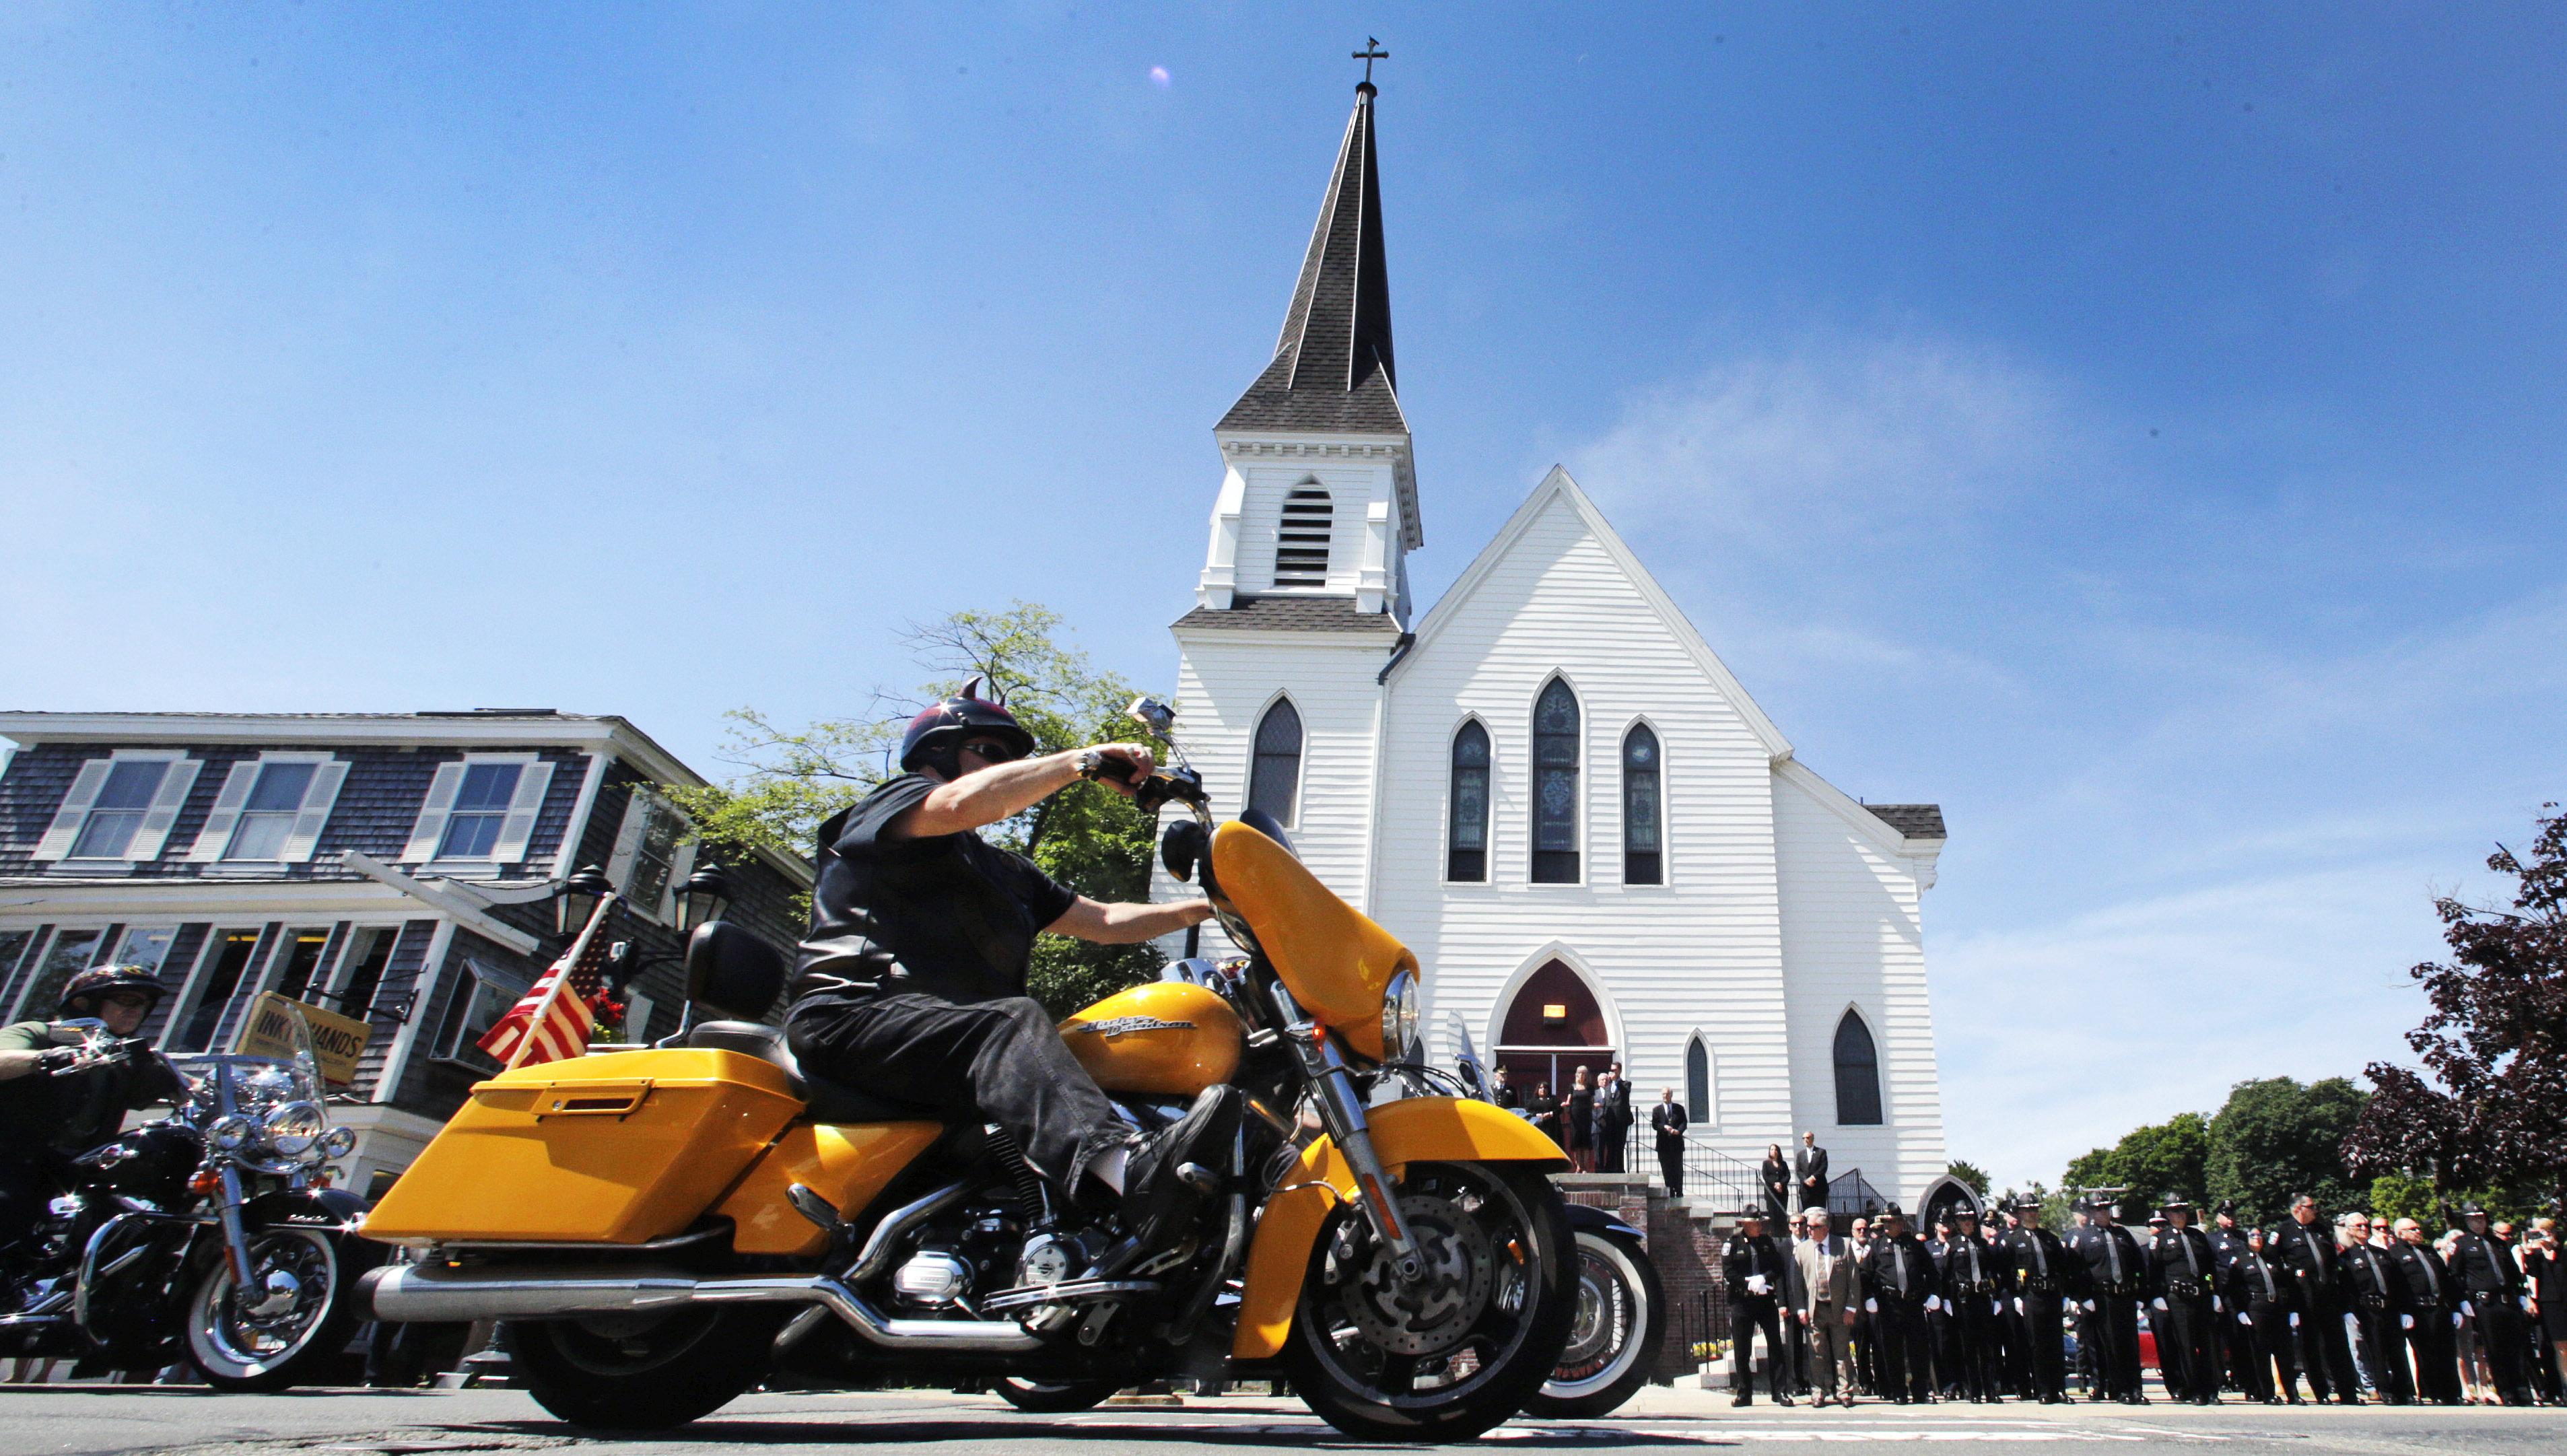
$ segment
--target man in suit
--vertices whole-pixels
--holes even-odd
[[[1826,1149],[1816,1145],[1814,1131],[1805,1130],[1801,1146],[1795,1153],[1795,1187],[1800,1209],[1826,1209],[1828,1205],[1829,1175],[1829,1155]]]
[[[1777,1405],[1789,1406],[1794,1402],[1784,1387],[1785,1367],[1779,1312],[1788,1300],[1790,1276],[1783,1255],[1764,1231],[1762,1210],[1749,1209],[1738,1216],[1737,1230],[1723,1248],[1722,1261],[1731,1313],[1733,1405],[1746,1406],[1752,1403],[1754,1335],[1761,1329],[1766,1340],[1768,1390]]]
[[[2390,1256],[2407,1288],[2409,1314],[2403,1332],[2413,1360],[2418,1397],[2423,1400],[2451,1405],[2462,1404],[2463,1392],[2459,1378],[2454,1333],[2458,1318],[2458,1286],[2415,1218],[2400,1218],[2394,1224],[2396,1240]]]
[[[1683,1194],[1683,1165],[1684,1139],[1689,1120],[1686,1110],[1674,1097],[1674,1088],[1662,1088],[1661,1102],[1652,1109],[1650,1116],[1655,1140],[1655,1148],[1664,1183],[1671,1198],[1681,1198]]]
[[[1893,1203],[1882,1210],[1869,1253],[1862,1263],[1863,1308],[1873,1315],[1872,1326],[1878,1343],[1877,1364],[1880,1392],[1899,1403],[1932,1404],[1933,1361],[1926,1315],[1942,1307],[1932,1261],[1923,1245],[1907,1232],[1903,1213]]]
[[[2343,1242],[2340,1255],[2347,1280],[2348,1297],[2362,1333],[2374,1389],[2389,1405],[2413,1404],[2415,1394],[2406,1368],[2405,1349],[2407,1334],[2418,1321],[2406,1279],[2388,1254],[2372,1245],[2372,1225],[2365,1215],[2353,1212],[2342,1219]]]
[[[1853,1328],[1863,1295],[1858,1262],[1847,1241],[1833,1232],[1825,1209],[1810,1209],[1801,1214],[1805,1235],[1794,1247],[1797,1277],[1794,1312],[1806,1331],[1810,1382],[1820,1405],[1833,1396],[1846,1406],[1853,1406],[1855,1375],[1852,1342]]]
[[[2224,1308],[2249,1337],[2248,1358],[2239,1371],[2240,1386],[2248,1398],[2268,1403],[2302,1404],[2297,1388],[2298,1374],[2293,1335],[2301,1317],[2296,1308],[2298,1287],[2287,1272],[2268,1257],[2265,1231],[2255,1227],[2244,1234],[2244,1248],[2224,1270]]]
[[[1608,1064],[1598,1087],[1594,1113],[1598,1154],[1598,1172],[1626,1173],[1626,1149],[1629,1130],[1633,1120],[1629,1086],[1623,1077],[1621,1063]]]
[[[2268,1257],[2291,1274],[2296,1287],[2302,1366],[2317,1400],[2359,1405],[2358,1385],[2343,1319],[2346,1308],[2340,1260],[2331,1231],[2321,1220],[2313,1198],[2304,1194],[2294,1199],[2288,1220],[2268,1246]]]
[[[2487,1349],[2490,1371],[2501,1400],[2507,1405],[2527,1405],[2533,1403],[2526,1375],[2527,1332],[2521,1301],[2525,1287],[2511,1248],[2490,1234],[2486,1212],[2473,1202],[2462,1207],[2463,1229],[2456,1240],[2449,1269],[2464,1295],[2463,1311],[2473,1316]]]
[[[2059,1237],[2039,1225],[2040,1199],[2026,1196],[2017,1205],[2018,1225],[2004,1237],[2004,1255],[2013,1272],[2014,1311],[2027,1359],[2028,1388],[2043,1403],[2062,1403],[2066,1398],[2063,1310],[2082,1286],[2083,1260],[2075,1259]]]

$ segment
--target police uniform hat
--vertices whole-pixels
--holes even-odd
[[[2235,1217],[2236,1207],[2234,1199],[2224,1198],[2217,1202],[2213,1210],[2214,1215],[2225,1215]]]
[[[2473,1201],[2463,1203],[2459,1210],[2461,1217],[2487,1217],[2487,1211],[2480,1205]]]
[[[2043,1201],[2040,1197],[2027,1194],[2016,1197],[2008,1207],[2018,1212],[2028,1210],[2037,1211],[2042,1207]]]

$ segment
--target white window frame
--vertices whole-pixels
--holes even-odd
[[[51,932],[38,943],[31,942],[20,962],[27,973],[23,983],[13,990],[8,1014],[0,1023],[12,1023],[27,1019],[51,1019],[54,1014],[53,1007],[38,1008],[32,1014],[25,1011],[25,1003],[33,991],[44,962],[50,957],[65,934],[79,935],[98,934],[101,948],[107,946],[105,931],[121,926],[121,922],[112,917],[89,917],[53,924]],[[95,948],[89,966],[100,965]]]
[[[399,940],[406,922],[402,920],[353,920],[345,923],[339,948],[325,969],[327,983],[321,987],[321,1001],[330,1009],[356,1019],[364,1019],[374,998],[381,996],[382,984],[380,978],[367,1008],[349,1009],[340,1000],[360,960],[352,952],[360,937],[379,934],[387,938],[387,975],[391,956],[398,951]]]
[[[234,762],[187,856],[206,876],[279,874],[290,864],[310,862],[349,771],[349,762],[328,751],[272,750]],[[232,858],[229,851],[247,815],[243,807],[269,764],[309,764],[315,767],[276,858],[261,860]]]
[[[1258,740],[1267,720],[1279,705],[1289,703],[1294,714],[1298,729],[1292,784],[1291,813],[1280,822],[1288,830],[1297,830],[1299,811],[1305,800],[1307,774],[1311,757],[1310,743],[1311,737],[1310,722],[1289,690],[1279,690],[1270,697],[1251,718],[1247,743],[1247,770],[1242,779],[1242,812],[1252,805],[1258,757]]]
[[[438,764],[402,860],[422,866],[422,872],[456,878],[497,878],[509,866],[527,862],[534,829],[558,764],[533,751],[467,752],[461,758]],[[522,769],[491,854],[483,858],[439,857],[457,794],[470,767],[485,764],[516,764]]]
[[[428,1035],[428,1053],[433,1063],[463,1068],[485,1077],[498,1068],[498,1061],[467,1042],[448,1049],[439,1045],[449,1020],[455,1014],[454,996],[464,994],[465,988],[457,983],[449,992],[448,999],[433,1030]],[[471,978],[473,985],[470,995],[477,996],[483,987],[499,989],[502,1011],[524,997],[531,984],[518,984],[517,979],[488,967],[470,955],[456,958],[455,979]],[[458,1031],[458,1042],[469,1029],[468,1019]]]
[[[1671,789],[1667,758],[1667,733],[1648,714],[1633,715],[1614,741],[1615,749],[1616,887],[1642,893],[1670,891],[1674,888],[1673,835],[1670,819]],[[1659,847],[1660,877],[1656,884],[1634,884],[1620,877],[1621,858],[1628,853],[1627,798],[1627,766],[1624,756],[1631,731],[1645,726],[1657,743],[1658,761],[1656,769],[1660,843]]]
[[[675,803],[638,781],[631,786],[623,819],[605,873],[630,910],[662,925],[674,925],[677,894],[693,870],[698,845],[695,823]],[[670,853],[670,876],[652,905],[643,905],[630,897],[631,881],[641,859],[641,846],[649,831],[649,819],[663,812],[675,818],[680,828]]]
[[[266,941],[264,956],[254,941],[250,961],[227,1001],[241,996],[244,988],[254,987],[264,978],[284,935],[290,932],[280,927],[274,940],[267,940],[267,932],[276,922],[261,920],[244,923],[216,921],[208,925],[207,933],[179,988],[170,1014],[163,1022],[155,1044],[167,1052],[174,1034],[197,1009],[195,1004],[218,957],[214,954],[227,935],[247,931]],[[185,1055],[216,1053],[222,1049],[217,1043],[197,1052],[174,1053]],[[219,1018],[213,1029],[213,1040],[219,1043],[221,1026]]]
[[[133,873],[138,865],[156,861],[165,850],[168,833],[203,767],[201,759],[192,758],[179,748],[116,748],[107,757],[84,760],[31,858],[48,862],[47,873],[95,876]],[[159,762],[165,766],[124,855],[117,857],[73,858],[72,853],[95,811],[95,801],[116,765],[126,762]]]

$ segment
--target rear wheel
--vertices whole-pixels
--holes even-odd
[[[1030,1413],[1062,1413],[1088,1409],[1100,1404],[1120,1391],[1122,1383],[1112,1378],[1047,1382],[1007,1376],[994,1382],[993,1389],[1012,1407]]]
[[[718,1409],[754,1384],[766,1371],[779,1321],[773,1310],[684,1309],[667,1312],[511,1323],[506,1326],[509,1347],[528,1390],[545,1409],[573,1425],[612,1430],[657,1430],[682,1425]]]
[[[1426,1267],[1416,1283],[1402,1283],[1359,1211],[1341,1205],[1323,1225],[1283,1354],[1295,1392],[1331,1426],[1363,1438],[1435,1443],[1473,1437],[1514,1415],[1557,1366],[1574,1313],[1574,1247],[1563,1197],[1545,1175],[1524,1164],[1414,1164],[1396,1190],[1397,1207]]]
[[[1647,1380],[1664,1336],[1666,1313],[1660,1282],[1642,1250],[1627,1239],[1581,1229],[1575,1235],[1578,1259],[1576,1306],[1569,1341],[1552,1376],[1526,1404],[1527,1413],[1549,1417],[1591,1418],[1605,1415],[1625,1403]]]

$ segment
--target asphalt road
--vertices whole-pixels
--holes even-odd
[[[679,1432],[644,1437],[574,1434],[516,1391],[309,1391],[276,1396],[216,1396],[194,1388],[54,1386],[0,1388],[0,1454],[148,1452],[158,1456],[497,1456],[516,1451],[562,1451],[567,1456],[691,1456],[776,1448],[890,1447],[900,1456],[1116,1456],[1279,1446],[1385,1450],[1341,1437],[1291,1402],[1254,1398],[1188,1399],[1181,1407],[1116,1405],[1073,1416],[1022,1416],[991,1397],[914,1393],[751,1395]],[[1707,1447],[1791,1450],[1822,1442],[1963,1442],[2028,1453],[2109,1447],[2195,1447],[2207,1452],[2553,1453],[2567,1449],[2567,1410],[2191,1407],[1984,1406],[1734,1409],[1707,1392],[1650,1390],[1610,1420],[1509,1424],[1479,1443],[1484,1450]]]

